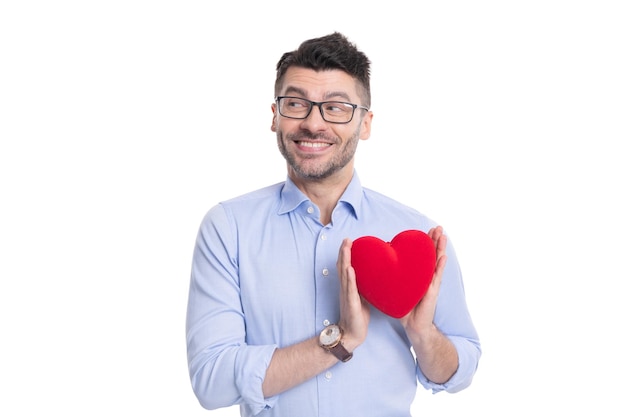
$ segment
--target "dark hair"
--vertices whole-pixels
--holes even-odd
[[[279,94],[286,71],[289,67],[294,66],[311,69],[318,71],[337,69],[344,71],[355,78],[362,94],[363,105],[367,107],[371,106],[370,75],[370,63],[369,58],[344,36],[340,32],[335,33],[322,37],[307,40],[301,43],[297,50],[285,53],[278,62],[276,67],[277,73],[275,84],[275,95]]]

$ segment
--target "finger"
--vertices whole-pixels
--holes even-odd
[[[351,254],[352,242],[349,238],[344,239],[340,248],[337,266],[338,272],[338,277],[340,281],[340,285],[343,292],[347,292],[352,297],[354,297],[353,293],[358,294],[354,269],[351,264]]]
[[[344,262],[349,266],[351,266],[351,253],[352,243],[351,239],[347,238],[345,238],[342,243],[342,250],[344,250]]]
[[[447,261],[447,257],[445,254],[438,258],[436,266],[435,275],[435,276],[439,278],[443,276],[443,272]]]
[[[436,243],[443,234],[443,229],[441,226],[437,226],[432,228],[431,228],[428,233],[428,234],[435,243]]]
[[[347,238],[343,240],[340,248],[339,253],[337,264],[338,271],[343,274],[351,265],[351,253],[352,241]]]
[[[447,243],[447,238],[445,235],[441,235],[438,239],[436,243],[436,250],[438,259],[441,256],[445,255],[446,251]]]

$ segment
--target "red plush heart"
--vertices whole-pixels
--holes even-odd
[[[411,311],[424,296],[432,279],[436,263],[436,251],[432,239],[424,232],[417,230],[406,230],[396,235],[391,242],[385,242],[377,237],[369,236],[364,236],[354,240],[352,247],[352,265],[355,271],[357,286],[360,294],[372,305],[387,315],[397,318],[403,317]]]

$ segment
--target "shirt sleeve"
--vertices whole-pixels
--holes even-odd
[[[262,384],[276,345],[250,346],[246,344],[244,316],[241,305],[240,298],[235,232],[224,208],[219,205],[210,210],[203,220],[198,233],[193,255],[186,324],[188,367],[193,390],[201,405],[208,410],[244,403],[255,414],[273,406],[277,397],[265,399],[262,392]]]
[[[459,363],[456,373],[444,384],[437,384],[429,381],[417,365],[417,376],[419,381],[425,388],[430,390],[434,393],[445,391],[450,393],[459,392],[470,385],[477,368],[481,354],[481,347],[478,335],[470,315],[467,305],[462,276],[455,251],[449,238],[446,252],[447,260],[441,285],[434,321],[438,329],[452,342],[456,349]]]

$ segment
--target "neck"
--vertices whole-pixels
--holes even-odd
[[[337,203],[352,179],[353,172],[351,169],[348,173],[339,173],[330,177],[317,180],[305,179],[297,177],[293,172],[289,172],[290,178],[294,183],[320,210],[320,222],[325,225],[330,223],[333,210],[336,207]]]

